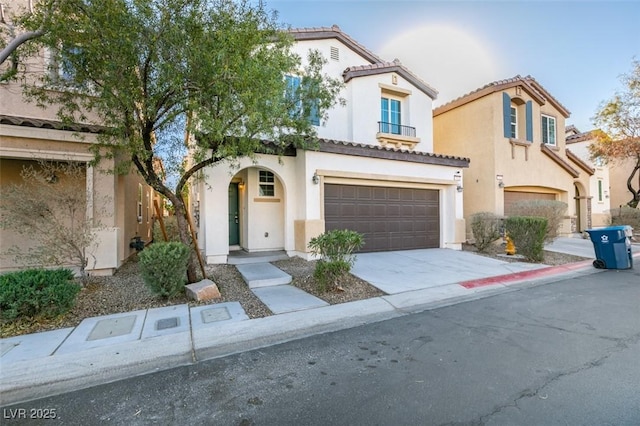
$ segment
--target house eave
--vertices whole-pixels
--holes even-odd
[[[563,159],[545,144],[540,144],[541,151],[550,158],[574,178],[579,178],[579,172],[572,167]]]

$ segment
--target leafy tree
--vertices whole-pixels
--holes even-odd
[[[293,40],[261,2],[225,0],[59,0],[43,35],[36,40],[44,46],[58,52],[59,62],[65,68],[64,78],[54,71],[43,75],[43,83],[29,87],[28,93],[39,103],[60,105],[59,116],[64,121],[93,122],[107,127],[95,148],[96,162],[105,155],[128,159],[150,186],[169,200],[175,209],[181,241],[191,247],[184,190],[191,178],[201,174],[207,166],[261,153],[280,154],[287,146],[308,147],[313,143],[315,132],[307,114],[312,110],[325,120],[328,108],[335,104],[342,83],[321,74],[324,59],[318,51],[311,52],[305,62],[291,50]],[[175,185],[167,183],[163,174],[154,165],[159,157],[164,161],[164,170],[179,172]],[[288,74],[302,76],[302,84],[298,85],[292,95],[285,78]],[[194,264],[191,260],[188,270],[189,283],[197,280]],[[188,162],[184,160],[185,149],[189,154]]]
[[[631,73],[622,76],[621,80],[624,85],[624,91],[616,93],[612,99],[603,103],[594,118],[595,125],[601,129],[597,134],[597,141],[590,146],[590,151],[593,158],[599,157],[612,164],[629,161],[634,165],[626,182],[628,190],[632,193],[632,198],[627,204],[632,207],[636,207],[640,201],[640,61],[634,59]]]
[[[42,161],[23,167],[21,173],[21,181],[2,186],[0,211],[1,215],[0,228],[7,229],[36,242],[32,248],[24,245],[10,247],[5,254],[13,256],[17,262],[31,267],[64,266],[72,265],[78,268],[83,282],[88,279],[86,269],[96,263],[90,248],[96,241],[96,225],[93,218],[87,216],[86,167],[83,163]],[[108,200],[98,198],[95,208],[102,209]]]

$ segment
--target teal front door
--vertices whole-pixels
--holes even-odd
[[[230,183],[228,192],[229,208],[228,214],[229,226],[229,245],[238,245],[240,240],[239,237],[239,208],[238,183]]]

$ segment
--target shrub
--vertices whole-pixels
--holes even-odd
[[[513,216],[505,219],[505,230],[507,235],[513,242],[518,253],[524,256],[529,260],[539,262],[543,260],[545,236],[548,229],[547,219],[540,217],[531,217]]]
[[[167,235],[168,241],[180,242],[180,239],[176,216],[168,216],[162,218],[165,229]],[[158,242],[165,242],[165,241],[160,225],[159,219],[155,219],[153,226],[153,241]]]
[[[545,238],[545,242],[552,242],[558,235],[558,230],[568,207],[566,203],[560,201],[548,200],[525,200],[512,204],[511,211],[513,216],[540,217],[547,219],[547,228]]]
[[[336,287],[338,280],[350,271],[355,261],[355,256],[353,253],[362,247],[364,243],[363,235],[355,231],[349,230],[331,230],[311,239],[308,246],[313,254],[322,257],[317,263],[314,272],[314,276],[318,282],[319,291],[327,291],[332,287]]]
[[[163,242],[152,244],[138,254],[141,274],[145,283],[153,293],[161,297],[168,298],[175,296],[182,291],[186,282],[186,277],[187,265],[190,254],[190,249],[184,244],[177,242]]]
[[[611,225],[618,226],[626,225],[630,226],[634,229],[636,233],[640,231],[640,209],[634,208],[627,206],[622,206],[619,208],[611,209],[609,212],[611,221]]]
[[[53,317],[64,313],[73,307],[81,286],[74,281],[73,271],[66,269],[46,270],[42,269],[29,269],[0,275],[0,310],[2,319],[11,320],[21,317],[32,317],[36,316]]]
[[[500,229],[502,225],[502,218],[490,212],[482,212],[471,215],[471,227],[476,247],[480,252],[484,252],[489,245],[501,237]]]

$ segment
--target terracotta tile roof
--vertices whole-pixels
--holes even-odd
[[[14,116],[0,115],[0,124],[47,129],[58,130],[63,130],[84,133],[101,133],[105,131],[107,127],[77,123],[65,123],[58,121],[39,119],[27,117]]]
[[[319,151],[322,152],[339,153],[339,154],[404,161],[428,164],[443,165],[459,167],[469,167],[470,159],[468,158],[431,153],[424,152],[410,151],[389,147],[384,147],[380,145],[373,145],[328,139],[319,139]]]
[[[565,140],[567,144],[571,144],[590,140],[594,140],[596,139],[595,130],[591,130],[591,131],[579,133],[567,136]]]
[[[433,99],[436,99],[438,92],[403,65],[397,59],[392,62],[384,62],[373,64],[356,66],[347,68],[343,73],[345,83],[354,78],[363,76],[380,74],[394,72],[400,75],[411,83],[417,88],[429,96]]]
[[[567,148],[566,152],[568,159],[575,163],[578,166],[590,175],[594,175],[595,173],[595,169],[588,164],[575,154]]]
[[[541,151],[549,157],[566,171],[574,178],[576,178],[579,176],[579,172],[576,170],[560,156],[546,145],[540,143]]]
[[[342,31],[336,24],[331,27],[301,28],[288,29],[288,32],[293,36],[295,40],[318,40],[332,38],[337,39],[357,53],[361,55],[371,63],[379,63],[384,62],[381,58]]]
[[[547,101],[562,113],[567,119],[570,115],[570,111],[568,110],[542,87],[533,77],[529,76],[523,77],[518,75],[508,79],[494,81],[474,91],[468,93],[433,110],[433,115],[436,116],[485,96],[517,86],[522,86],[525,91],[541,105],[546,103]]]

